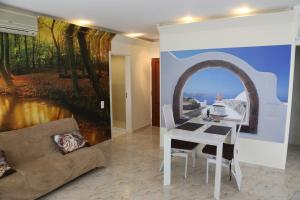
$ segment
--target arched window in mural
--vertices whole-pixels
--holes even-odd
[[[219,68],[227,70],[235,75],[239,78],[246,89],[247,93],[246,98],[248,95],[247,106],[247,114],[245,123],[242,127],[242,131],[244,132],[257,133],[258,118],[259,106],[259,99],[258,95],[257,90],[252,80],[246,72],[234,64],[226,61],[220,60],[209,60],[207,61],[201,62],[194,65],[189,68],[182,74],[178,80],[177,84],[176,84],[173,96],[173,108],[174,118],[176,122],[182,121],[183,115],[183,90],[186,83],[190,78],[199,71],[202,71],[206,69]],[[221,104],[232,104],[232,100],[227,100],[223,99],[222,94],[219,94],[217,100],[222,100]],[[215,77],[213,73],[209,78],[216,81],[217,80],[216,75]],[[244,93],[239,93],[241,94],[235,97],[238,98],[242,98]],[[205,85],[207,83],[197,83]],[[222,83],[223,88],[226,83]]]
[[[242,114],[245,110],[245,108],[248,108],[245,120],[243,124],[248,126],[249,122],[249,107],[250,105],[248,92],[241,79],[237,75],[225,68],[219,67],[208,68],[203,69],[196,72],[188,78],[183,88],[181,98],[181,114],[180,112],[181,118],[188,119],[207,113],[207,110],[212,110],[212,105],[224,105],[226,112],[226,119],[239,120]]]

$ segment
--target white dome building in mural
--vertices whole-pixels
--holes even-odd
[[[246,101],[247,103],[248,99],[248,95],[247,91],[244,91],[242,92],[236,96],[235,100],[237,100]]]

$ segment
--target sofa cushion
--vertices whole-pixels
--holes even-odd
[[[77,151],[64,155],[57,152],[29,162],[23,163],[15,168],[17,172],[5,178],[0,180],[0,199],[21,200],[35,199],[54,189],[97,167],[105,166],[105,160],[102,152],[97,145],[94,146],[80,149]]]
[[[81,135],[79,131],[73,131],[71,132],[62,134],[54,135],[53,138],[54,141],[58,147],[60,151],[64,154],[66,154],[77,150],[84,147],[89,146],[90,146],[87,140]]]
[[[12,175],[7,177],[0,181],[0,199],[35,199],[49,191],[53,190],[59,186],[72,179],[72,175],[70,171],[72,170],[72,162],[67,159],[63,159],[61,154],[53,154],[28,162],[16,167],[17,172]]]
[[[51,139],[51,136],[58,134],[63,133],[79,130],[78,126],[76,122],[73,118],[67,118],[58,120],[26,128],[10,131],[5,132],[1,132],[0,137],[0,148],[5,151],[6,156],[9,163],[13,166],[17,166],[23,163],[35,160],[35,159],[46,156],[52,153],[59,153],[56,146]]]
[[[0,150],[0,179],[11,174],[15,172],[15,170],[8,164],[4,151]]]
[[[21,129],[13,131],[3,132],[0,135],[0,146],[3,151],[4,149],[8,162],[13,165],[16,172],[0,180],[0,200],[4,199],[15,200],[24,200],[35,199],[57,188],[83,174],[97,167],[101,167],[105,166],[105,159],[101,150],[98,145],[80,149],[69,154],[63,155],[57,150],[57,147],[51,139],[52,136],[61,133],[65,133],[79,130],[77,123],[73,118],[68,118]]]

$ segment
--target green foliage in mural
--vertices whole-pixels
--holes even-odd
[[[0,33],[0,96],[12,96],[19,99],[39,98],[53,101],[68,108],[73,114],[85,112],[94,117],[96,121],[106,121],[108,125],[110,121],[109,105],[102,110],[98,108],[101,101],[109,102],[109,74],[108,57],[112,39],[115,34],[105,31],[82,27],[76,25],[46,17],[39,17],[39,30],[37,36],[33,37],[29,36],[4,33]],[[1,114],[0,112],[0,126],[1,124]]]

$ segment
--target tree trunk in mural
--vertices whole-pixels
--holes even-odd
[[[9,74],[7,72],[4,65],[5,56],[4,39],[4,34],[0,32],[0,49],[1,47],[0,52],[1,50],[0,59],[0,71],[2,75],[4,81],[7,87],[8,86],[13,86],[12,81]]]
[[[28,49],[27,37],[25,34],[24,39],[25,52],[26,66],[28,74],[30,70],[29,68],[30,68],[29,64],[29,60]]]
[[[35,69],[36,68],[35,63],[36,63],[35,58],[36,43],[36,38],[34,37],[32,37],[32,68]]]
[[[16,61],[17,60],[19,53],[20,53],[18,47],[19,42],[18,35],[14,34],[14,42],[15,56]]]
[[[80,28],[77,34],[78,41],[84,65],[87,71],[89,76],[92,83],[93,88],[98,98],[101,98],[102,94],[99,77],[97,76],[95,68],[92,65],[90,58],[90,53],[87,47],[87,43],[85,37],[85,36],[89,29],[85,27],[80,27]]]
[[[62,71],[61,70],[62,65],[63,66],[62,62],[61,53],[61,49],[59,44],[55,36],[54,30],[56,22],[56,21],[57,20],[53,19],[50,29],[51,33],[55,48],[56,48],[57,65],[57,67],[58,72]],[[67,69],[68,68],[64,67],[64,74],[67,74]]]
[[[79,92],[78,79],[76,68],[74,50],[73,38],[75,27],[75,25],[71,24],[67,27],[67,28],[65,32],[66,49],[67,59],[68,65],[71,70],[72,81],[73,87],[73,95],[78,97],[79,96]]]
[[[10,57],[9,59],[10,55],[9,42],[9,37],[8,33],[3,33],[4,35],[4,39],[3,37],[4,41],[4,63],[5,69],[8,75],[11,76],[10,63]]]
[[[3,34],[4,33],[0,32],[0,60],[2,65],[4,66],[4,59],[3,61],[4,57],[4,44],[3,40],[4,36],[3,38]]]
[[[17,37],[18,43],[18,55],[16,56],[21,57],[22,53],[21,52],[21,43],[22,39],[21,36],[19,36]]]
[[[40,71],[41,65],[41,60],[40,56],[41,52],[40,54],[41,45],[40,36],[39,34],[37,40],[37,45],[36,49],[37,53],[36,52],[37,56],[36,54],[37,59],[36,57],[37,63],[37,65]]]

